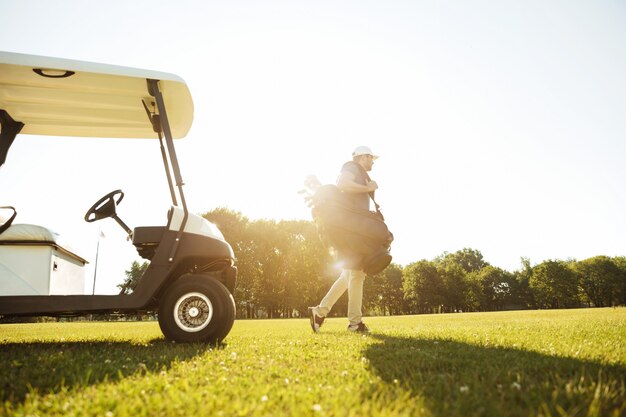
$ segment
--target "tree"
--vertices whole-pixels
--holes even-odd
[[[140,264],[136,261],[133,261],[130,269],[125,271],[126,278],[122,284],[118,284],[117,287],[121,290],[120,294],[128,294],[132,293],[135,289],[140,279],[143,275],[150,263],[146,261]]]
[[[577,275],[569,268],[565,262],[558,260],[548,260],[534,267],[532,273],[529,284],[539,308],[563,308],[574,307],[579,304]]]
[[[203,217],[218,227],[224,236],[226,240],[231,246],[237,260],[236,265],[238,269],[237,280],[237,284],[233,295],[237,306],[237,313],[238,317],[243,317],[250,318],[254,317],[254,307],[257,302],[258,286],[254,279],[255,275],[254,270],[255,264],[254,259],[254,255],[251,251],[248,229],[250,223],[249,219],[238,212],[225,208],[221,207],[205,213]]]
[[[264,311],[268,317],[291,317],[295,310],[301,315],[305,313],[307,307],[316,303],[324,286],[321,280],[327,275],[326,268],[331,262],[328,250],[323,247],[314,224],[310,221],[291,221],[259,220],[251,221],[240,213],[224,208],[219,208],[205,214],[204,217],[217,225],[233,248],[237,260],[238,280],[234,295],[238,308],[240,317],[254,318],[258,311]]]
[[[257,298],[259,306],[263,307],[269,318],[274,318],[278,309],[280,300],[283,296],[286,276],[284,266],[283,250],[278,247],[282,239],[279,234],[276,222],[271,220],[258,220],[250,224],[248,229],[250,242],[250,250],[253,257],[253,278],[257,291]]]
[[[614,257],[612,259],[615,264],[620,272],[619,284],[620,292],[620,299],[619,303],[622,305],[626,305],[626,257]]]
[[[514,307],[522,307],[535,308],[535,303],[533,293],[530,287],[530,279],[532,275],[532,266],[529,258],[522,257],[521,260],[522,267],[520,270],[513,272],[513,281],[511,282],[512,288],[510,301]]]
[[[368,276],[365,282],[363,304],[367,307],[372,307],[380,310],[383,315],[390,314],[388,315],[401,314],[404,310],[403,275],[401,266],[392,263],[380,273],[373,276]]]
[[[478,307],[470,295],[471,288],[467,279],[467,274],[466,270],[461,264],[454,262],[444,262],[437,266],[437,271],[443,282],[444,290],[444,311],[449,312],[455,312],[473,310]]]
[[[626,304],[626,257],[609,258],[599,257],[584,261],[547,261],[532,268],[528,258],[522,258],[522,269],[513,273],[489,265],[478,250],[465,248],[453,253],[446,252],[432,261],[422,260],[403,267],[393,264],[379,274],[367,278],[364,289],[364,307],[376,313],[388,314],[454,311],[497,310],[507,308],[539,307],[558,308],[579,306],[581,296],[594,305]],[[310,221],[250,220],[238,212],[219,207],[203,216],[217,225],[233,248],[237,260],[238,280],[234,295],[238,308],[239,317],[255,318],[258,312],[269,317],[287,317],[306,314],[306,307],[317,304],[336,276],[331,255],[321,242],[314,223]],[[344,314],[347,308],[345,296],[333,307],[333,315]]]
[[[414,311],[420,313],[427,313],[438,312],[444,303],[445,297],[445,290],[444,283],[433,261],[422,260],[406,266],[403,271],[403,286],[404,296],[415,310]]]
[[[470,273],[478,271],[489,264],[485,261],[481,252],[477,250],[469,248],[464,248],[464,249],[451,253],[444,252],[444,254],[436,259],[437,262],[446,265],[452,263],[461,267],[465,272]]]
[[[514,278],[512,274],[499,268],[488,265],[480,270],[467,275],[468,279],[476,286],[478,290],[477,294],[478,302],[481,311],[487,311],[502,310],[507,302],[511,302]]]
[[[576,262],[573,267],[578,276],[578,280],[584,299],[589,303],[597,307],[601,307],[615,305],[620,303],[621,293],[621,285],[622,273],[617,265],[611,258],[604,256],[597,256],[582,261]]]
[[[283,231],[284,240],[288,245],[283,254],[287,257],[286,267],[287,281],[287,296],[289,300],[289,308],[297,310],[302,315],[306,315],[308,306],[316,305],[326,289],[325,283],[334,273],[328,269],[333,262],[328,250],[323,246],[314,223],[309,221],[282,221],[279,226]]]
[[[263,294],[265,298],[265,305],[270,316],[291,317],[295,310],[301,315],[306,314],[307,307],[317,303],[326,267],[332,262],[329,253],[323,246],[319,238],[314,224],[309,221],[292,221],[271,222],[271,225],[265,224],[274,234],[274,240],[269,240],[273,249],[263,245],[258,245],[257,249],[263,248],[263,252],[259,253],[261,259],[265,259],[262,269]],[[259,226],[264,221],[259,221]]]

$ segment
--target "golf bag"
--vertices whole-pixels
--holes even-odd
[[[340,191],[335,185],[322,185],[317,188],[310,199],[312,214],[319,234],[325,245],[333,248],[338,252],[340,260],[344,262],[344,269],[361,269],[369,275],[377,274],[386,268],[390,263],[392,258],[389,252],[393,236],[387,227],[378,206],[375,201],[377,212],[355,209],[348,196]]]

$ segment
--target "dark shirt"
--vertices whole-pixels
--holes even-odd
[[[367,185],[369,177],[365,170],[355,162],[349,161],[342,166],[341,172],[349,172],[353,174],[355,182],[362,185]],[[370,210],[370,198],[368,193],[364,192],[365,193],[344,193],[352,202],[354,208],[362,210]]]

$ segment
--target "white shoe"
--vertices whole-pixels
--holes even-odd
[[[315,313],[315,307],[308,307],[309,311],[310,323],[312,329],[315,333],[319,332],[321,327],[324,322],[325,318],[320,316]]]
[[[359,333],[369,333],[369,328],[362,322],[359,323],[355,325],[349,325],[348,328],[349,331]]]

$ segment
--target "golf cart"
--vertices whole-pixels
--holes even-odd
[[[38,135],[119,138],[158,138],[172,202],[165,225],[129,228],[119,217],[116,209],[125,195],[120,189],[108,193],[91,206],[84,217],[88,223],[111,217],[125,230],[140,256],[150,263],[132,293],[115,295],[83,295],[83,269],[86,261],[65,248],[48,229],[40,226],[14,223],[18,209],[4,207],[13,212],[5,222],[0,221],[0,316],[59,316],[157,311],[160,328],[167,339],[184,342],[219,342],[227,336],[235,319],[234,291],[237,273],[233,251],[217,227],[203,218],[188,211],[183,190],[183,183],[173,140],[186,136],[193,120],[193,102],[185,82],[175,75],[123,67],[37,56],[0,52],[0,166],[4,164],[10,147],[19,133]]]

